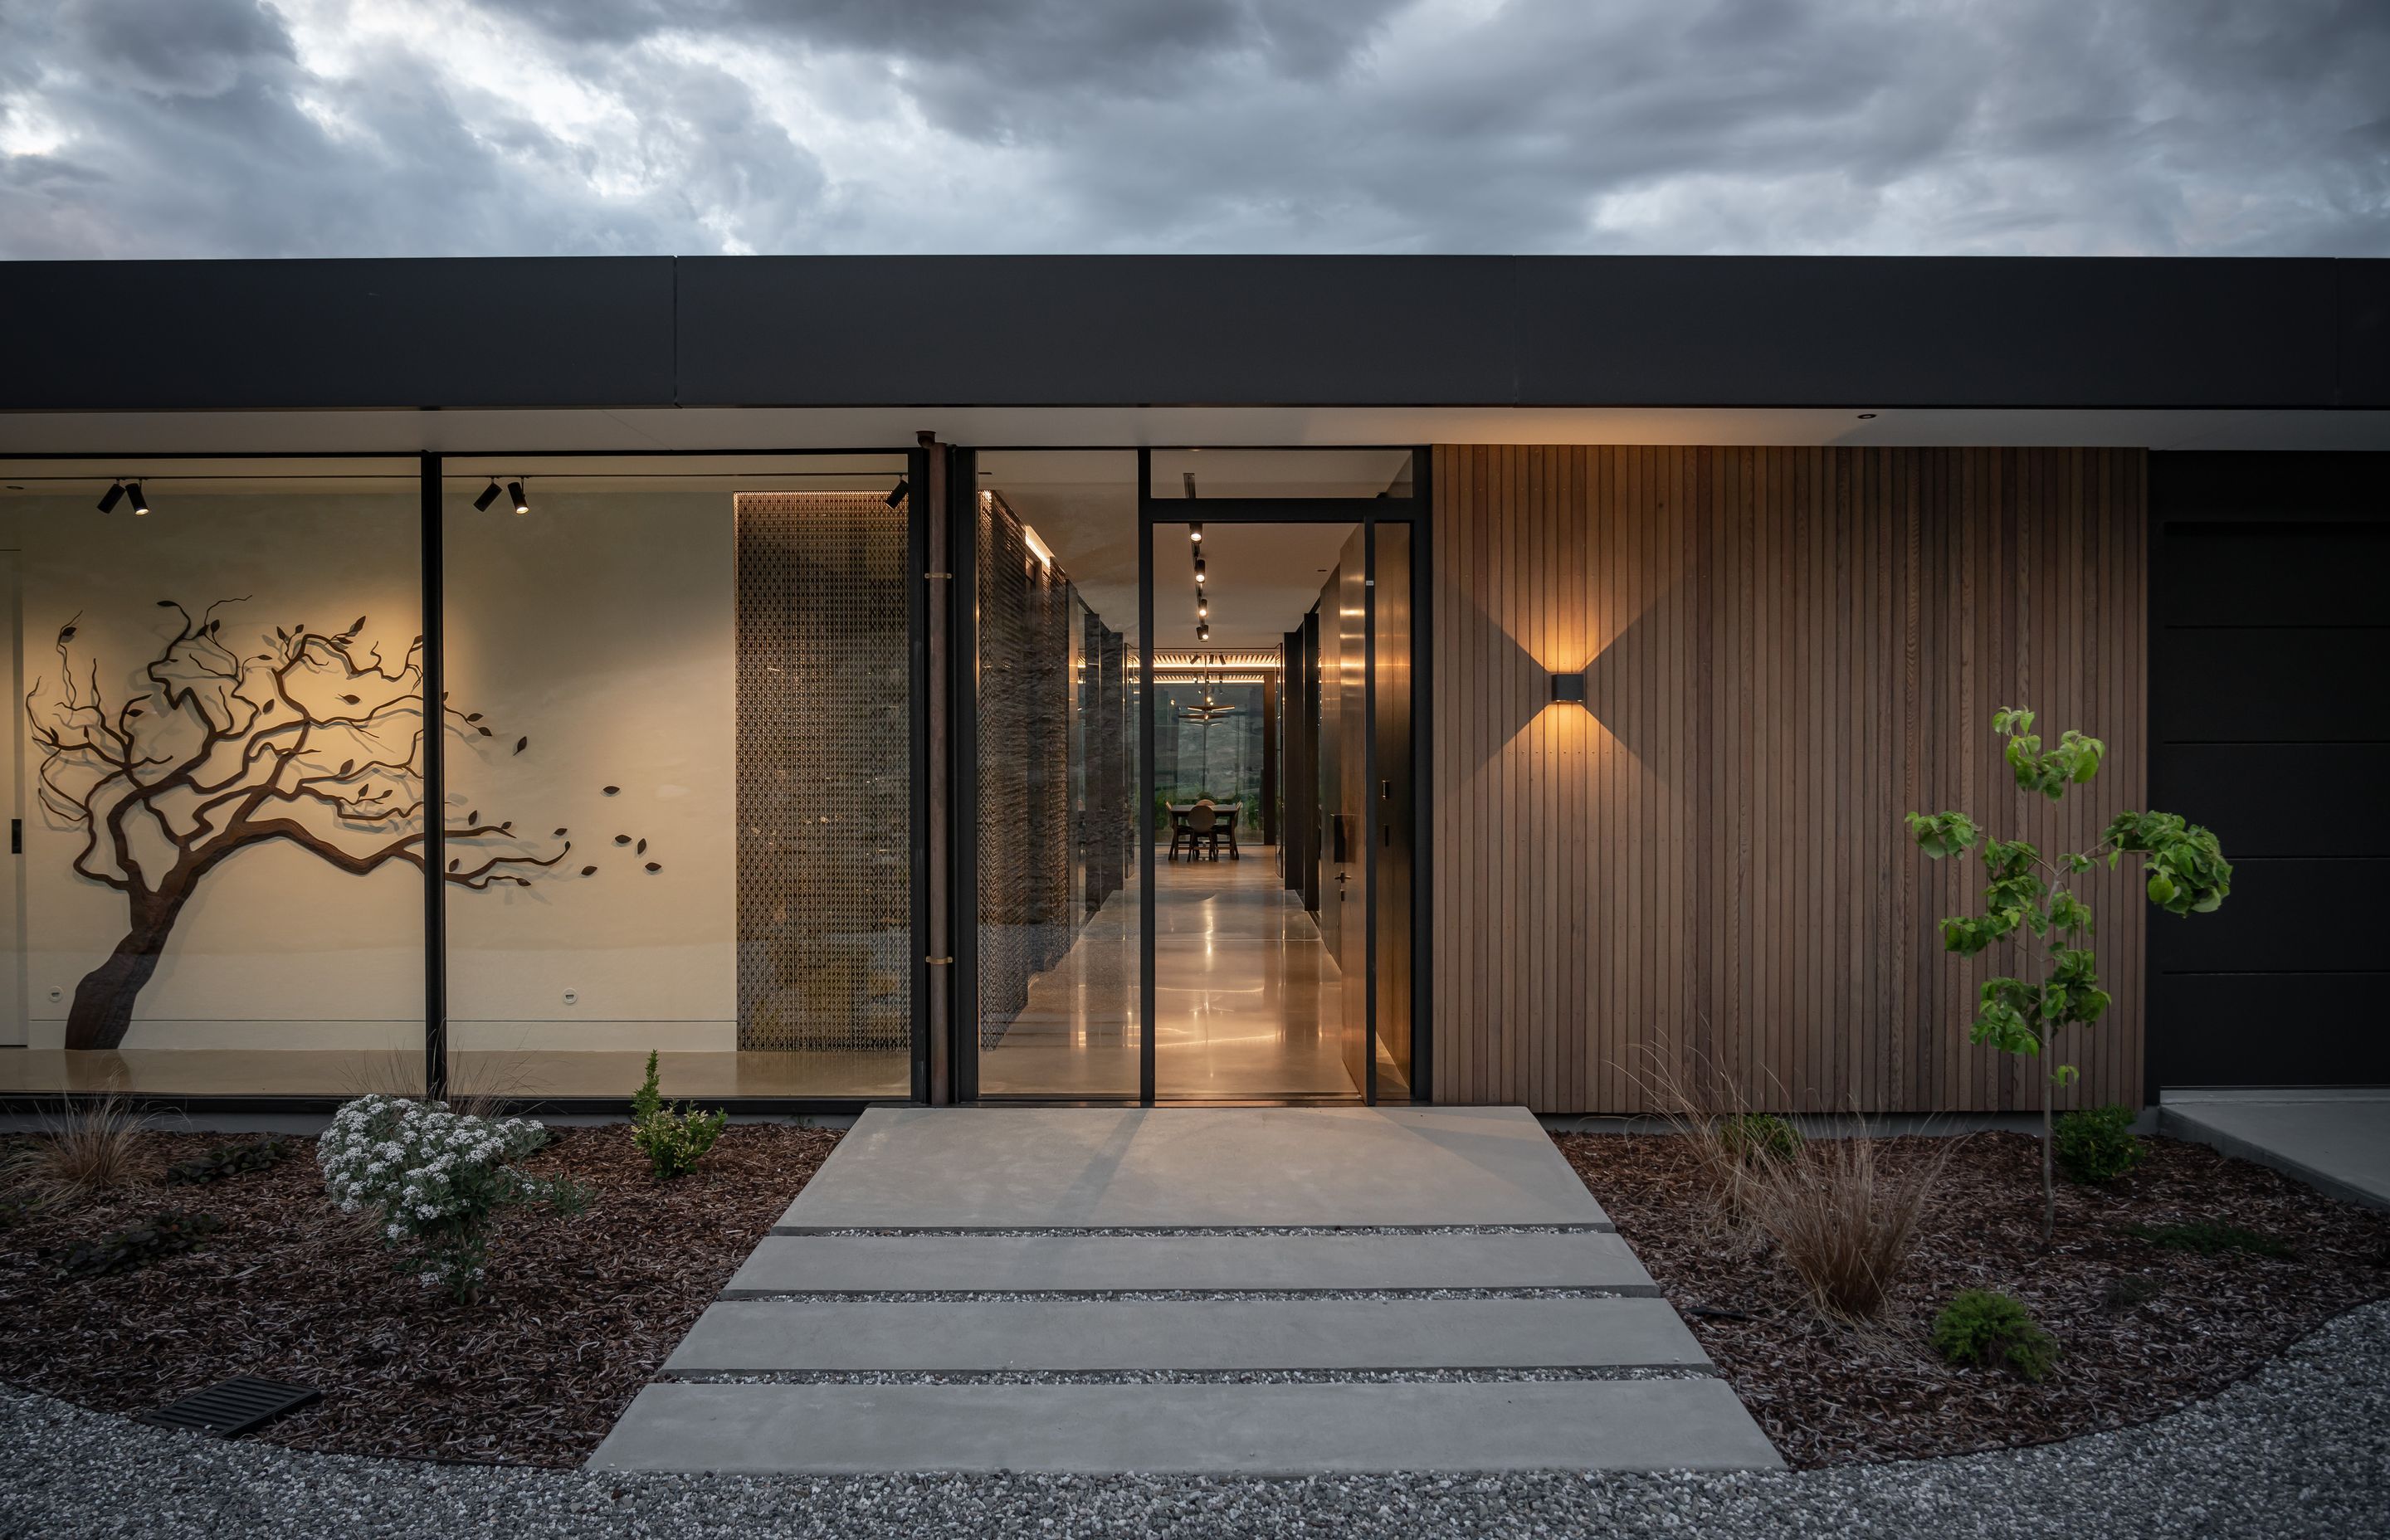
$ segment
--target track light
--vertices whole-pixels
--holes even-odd
[[[1193,544],[1200,545],[1203,539],[1203,529],[1200,521],[1189,525],[1190,539]]]
[[[125,494],[124,483],[120,479],[105,493],[97,504],[97,510],[104,514],[113,510]]]
[[[521,480],[516,480],[507,483],[507,492],[512,502],[515,512],[519,515],[527,515],[530,511],[530,507]]]
[[[1199,640],[1208,641],[1210,635],[1209,623],[1199,623],[1196,631]]]
[[[1198,610],[1199,618],[1208,619],[1208,599],[1199,594]]]
[[[493,477],[487,486],[474,500],[473,506],[477,511],[486,512],[501,494],[501,486]]]
[[[132,504],[132,512],[136,515],[146,515],[151,512],[140,481],[136,481],[127,483],[126,490]]]
[[[893,509],[901,506],[909,494],[909,483],[907,479],[901,478],[884,499],[886,506]]]
[[[1199,587],[1204,584],[1206,580],[1205,565],[1203,559],[1199,557],[1194,560],[1194,576]]]

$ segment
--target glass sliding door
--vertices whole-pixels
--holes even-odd
[[[1133,453],[983,451],[957,458],[973,472],[962,512],[970,563],[971,700],[968,725],[970,888],[977,912],[965,963],[961,1091],[967,1097],[1135,1101],[1140,1093],[1143,1038],[1139,989],[1138,719],[1142,692],[1137,599],[1136,457]]]

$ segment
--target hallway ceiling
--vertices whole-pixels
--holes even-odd
[[[1173,648],[1275,648],[1313,605],[1354,525],[1230,525],[1213,522],[1205,526],[1206,584],[1212,591],[1211,640],[1200,645],[1195,637],[1195,587],[1185,524],[1156,526],[1156,645]],[[996,490],[1048,546],[1091,608],[1116,630],[1135,635],[1137,583],[1136,456],[1124,451],[1052,452],[986,451],[980,455],[981,486]],[[1330,495],[1356,491],[1378,466],[1400,458],[1400,451],[1373,450],[1356,455],[1287,455],[1277,468],[1250,464],[1243,468],[1266,474],[1221,492],[1260,495]]]

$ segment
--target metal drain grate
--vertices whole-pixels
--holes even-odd
[[[225,1437],[236,1437],[258,1428],[273,1418],[322,1398],[318,1390],[242,1375],[139,1416],[135,1420],[159,1426],[204,1432]]]

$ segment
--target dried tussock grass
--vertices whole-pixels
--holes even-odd
[[[1921,1217],[1947,1162],[1964,1138],[1942,1138],[1925,1157],[1891,1168],[1863,1122],[1849,1136],[1816,1139],[1790,1161],[1763,1156],[1753,1163],[1753,1179],[1746,1198],[1754,1223],[1775,1241],[1785,1263],[1800,1279],[1818,1313],[1852,1323],[1876,1319],[1916,1248]]]
[[[0,1170],[0,1186],[24,1190],[36,1204],[49,1205],[134,1184],[144,1135],[150,1131],[150,1119],[135,1111],[112,1091],[97,1100],[82,1104],[63,1103],[58,1115],[45,1118],[37,1144],[11,1154]]]
[[[1877,1320],[1915,1248],[1921,1219],[1960,1138],[1936,1139],[1934,1153],[1892,1166],[1882,1159],[1882,1145],[1860,1115],[1847,1136],[1816,1137],[1787,1156],[1730,1136],[1729,1130],[1740,1120],[1762,1110],[1740,1084],[1705,1059],[1698,1063],[1699,1080],[1691,1083],[1655,1052],[1638,1078],[1671,1128],[1682,1138],[1711,1198],[1710,1223],[1720,1230],[1771,1241],[1818,1312],[1848,1325]],[[1774,1085],[1774,1104],[1790,1105],[1780,1085]]]

